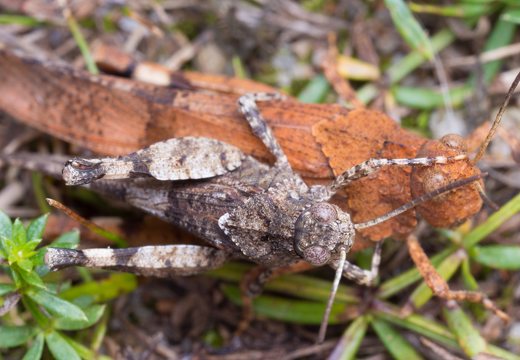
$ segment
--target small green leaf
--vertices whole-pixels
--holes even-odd
[[[22,270],[26,272],[31,272],[33,268],[33,263],[31,260],[27,259],[21,259],[16,262],[16,263],[19,267]]]
[[[52,313],[54,314],[70,320],[87,321],[87,318],[83,311],[77,306],[67,301],[62,299],[51,293],[42,289],[29,288],[26,293],[29,297],[37,303],[44,307]]]
[[[26,230],[22,222],[17,218],[15,220],[13,224],[12,233],[12,239],[15,244],[20,245],[24,244],[27,240],[27,237]]]
[[[358,350],[365,335],[368,325],[368,320],[367,316],[362,316],[353,321],[346,330],[337,344],[335,348],[328,358],[330,360],[346,360],[355,359]]]
[[[71,301],[80,297],[85,296],[93,297],[95,302],[104,302],[115,298],[123,294],[133,291],[137,286],[137,281],[135,275],[124,273],[113,273],[107,278],[100,281],[92,281],[75,286],[61,292],[59,297]]]
[[[21,249],[24,253],[26,257],[34,256],[36,252],[35,249],[40,243],[41,241],[41,239],[37,239],[35,240],[29,240],[24,244],[21,247]]]
[[[46,335],[45,338],[48,347],[54,357],[58,360],[82,360],[72,346],[64,339],[60,333],[55,331]]]
[[[470,262],[467,258],[462,262],[461,271],[462,277],[464,284],[465,288],[468,290],[477,291],[479,287],[478,283],[475,278],[471,272]]]
[[[414,349],[412,345],[397,331],[388,323],[385,321],[374,317],[371,322],[372,327],[386,348],[395,359],[410,360],[416,360],[423,359]]]
[[[16,273],[25,283],[30,285],[36,288],[45,289],[46,289],[46,287],[43,281],[39,276],[38,274],[32,271],[27,271],[17,267],[19,266],[15,265],[14,264],[13,269],[16,269]]]
[[[433,47],[428,36],[419,23],[414,17],[411,11],[403,0],[385,0],[385,4],[390,12],[394,24],[397,29],[405,41],[411,48],[416,50],[423,54],[427,59],[432,60],[434,56]]]
[[[78,230],[72,230],[72,231],[65,233],[61,235],[52,242],[48,247],[59,248],[64,248],[71,249],[76,248],[79,243],[80,239],[79,232]]]
[[[100,319],[103,314],[105,309],[105,305],[93,305],[83,310],[87,318],[86,321],[66,319],[64,318],[60,318],[55,321],[55,328],[61,330],[79,330],[87,328],[94,324]]]
[[[36,330],[34,327],[25,325],[26,326],[0,326],[0,348],[6,348],[15,347],[23,344],[29,341],[30,338],[34,336]]]
[[[466,354],[471,358],[473,358],[479,354],[488,352],[488,346],[485,340],[481,336],[478,330],[473,325],[471,321],[455,302],[450,302],[448,306],[443,308],[443,313],[449,327],[455,335],[459,344]]]
[[[520,270],[520,246],[496,245],[488,245],[486,246],[477,246],[472,249],[470,253],[471,257],[477,262],[495,269],[510,270]]]
[[[43,235],[43,231],[44,231],[48,218],[48,214],[45,214],[33,220],[29,225],[27,229],[27,236],[29,241],[37,240],[41,240]]]
[[[4,212],[0,211],[0,237],[4,237],[8,239],[12,238],[12,223],[10,219]]]
[[[518,8],[511,8],[504,11],[501,16],[501,19],[505,21],[520,25],[520,9]]]
[[[323,75],[318,75],[311,80],[299,94],[298,97],[299,101],[306,103],[318,103],[322,102],[327,94],[330,90],[330,85],[327,79]]]
[[[435,109],[443,106],[444,104],[443,94],[438,91],[426,88],[409,87],[401,86],[392,87],[392,93],[398,103],[417,109],[428,110]],[[466,98],[472,94],[473,89],[467,86],[459,86],[449,90],[448,95],[453,106],[460,106]]]
[[[38,334],[35,339],[34,339],[32,344],[22,359],[23,360],[39,360],[41,357],[43,352],[44,340],[44,335],[42,334]]]
[[[0,296],[4,296],[4,295],[14,291],[16,290],[16,287],[12,284],[0,284]]]
[[[12,240],[11,238],[7,238],[1,235],[0,240],[0,249],[2,253],[2,257],[7,259],[8,258],[9,258],[12,252],[12,250],[15,245]]]
[[[96,352],[92,350],[71,338],[63,334],[60,334],[61,336],[72,348],[82,359],[86,359],[109,360],[113,360],[110,357],[97,354]]]

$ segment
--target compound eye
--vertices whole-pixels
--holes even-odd
[[[318,245],[313,245],[315,246],[310,246],[302,251],[303,258],[308,262],[315,266],[321,266],[329,262],[331,255],[330,251],[323,247]]]
[[[334,221],[338,218],[338,214],[336,208],[332,205],[328,203],[319,203],[315,205],[310,209],[311,214],[315,220],[321,223],[326,224],[330,223]]]
[[[79,170],[86,170],[91,168],[92,166],[81,161],[77,160],[71,160],[69,165]]]
[[[104,174],[103,170],[98,162],[94,162],[82,159],[74,159],[68,161],[65,165],[62,171],[62,175],[67,185],[80,185],[87,184],[97,179],[101,178]]]
[[[467,149],[466,142],[463,137],[460,136],[456,134],[447,134],[440,139],[440,142],[452,149],[457,150],[461,153],[467,153]]]
[[[449,183],[445,176],[441,173],[436,172],[433,174],[431,174],[424,179],[423,186],[425,193],[428,193],[436,190],[443,186],[445,186]]]

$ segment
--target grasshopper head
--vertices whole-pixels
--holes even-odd
[[[306,261],[316,266],[324,265],[330,261],[333,254],[337,255],[342,247],[348,252],[352,245],[355,234],[354,227],[349,215],[336,206],[326,202],[319,202],[312,205],[304,210],[298,218],[295,225],[294,248],[297,253]]]
[[[69,160],[65,165],[62,172],[63,179],[64,179],[67,185],[82,185],[87,184],[91,182],[104,176],[105,170],[101,166],[101,162],[98,160],[91,160],[75,158],[76,159]]]

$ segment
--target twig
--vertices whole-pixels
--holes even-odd
[[[329,81],[340,98],[351,104],[356,108],[363,108],[364,104],[358,99],[355,92],[348,81],[339,75],[337,67],[337,62],[338,50],[336,44],[336,34],[331,31],[328,35],[328,51],[324,61],[323,60],[322,66],[324,74],[328,81]]]
[[[79,223],[86,228],[94,233],[104,237],[109,240],[113,242],[118,246],[126,246],[126,241],[118,235],[108,231],[104,229],[92,222],[84,218],[60,202],[53,199],[47,198],[46,200],[49,205],[64,212],[68,216]]]

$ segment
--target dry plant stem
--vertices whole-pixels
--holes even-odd
[[[47,198],[46,200],[49,205],[61,211],[74,220],[92,232],[96,234],[104,233],[108,233],[108,231],[99,226],[92,222],[84,218],[63,204],[58,201],[53,199]]]
[[[518,85],[520,81],[520,71],[515,78],[510,88],[502,105],[501,106],[493,124],[485,140],[479,150],[479,151],[473,160],[474,164],[479,160],[480,160],[499,126],[503,115],[515,90]]]
[[[432,290],[433,294],[445,300],[466,301],[476,303],[480,303],[487,309],[493,312],[505,322],[510,321],[509,316],[502,311],[498,309],[492,301],[488,299],[486,295],[480,292],[468,291],[458,290],[460,291],[454,291],[450,289],[447,283],[436,270],[431,263],[428,257],[422,248],[416,236],[412,234],[407,237],[407,244],[410,255],[421,275],[425,281],[428,287]]]
[[[420,337],[419,339],[423,345],[430,349],[431,351],[437,355],[442,359],[447,360],[463,360],[463,359],[452,354],[444,348],[424,337]]]
[[[336,34],[332,32],[328,34],[328,51],[325,59],[322,65],[323,71],[325,76],[339,96],[340,98],[353,105],[354,108],[365,108],[364,104],[358,99],[355,92],[348,81],[339,75],[337,65],[338,50],[336,44]]]
[[[478,62],[483,63],[487,63],[492,61],[499,60],[512,56],[517,55],[520,51],[520,43],[516,43],[505,46],[484,52],[479,55],[474,55],[463,57],[456,58],[452,59],[446,61],[446,66],[452,68],[465,67],[469,67],[473,66]]]

